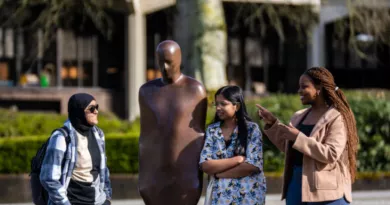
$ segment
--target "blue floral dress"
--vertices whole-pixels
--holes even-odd
[[[266,182],[263,172],[263,161],[262,136],[257,124],[252,122],[247,122],[248,130],[248,136],[246,152],[246,160],[245,162],[253,165],[259,168],[260,172],[258,172],[246,177],[236,178],[220,178],[215,180],[212,191],[212,205],[261,205],[265,204]],[[234,157],[234,151],[237,143],[236,140],[238,136],[236,128],[231,137],[231,143],[226,147],[220,126],[220,121],[211,125],[207,129],[205,143],[200,158],[200,164],[210,159],[221,159]]]

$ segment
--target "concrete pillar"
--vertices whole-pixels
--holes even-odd
[[[132,121],[139,116],[138,92],[141,85],[145,83],[146,79],[146,17],[142,12],[140,8],[140,0],[132,0],[134,12],[128,16],[126,21],[127,27],[126,40],[127,38],[126,54],[125,58],[126,60],[125,64],[127,69],[126,70],[126,98],[125,102],[128,120]]]
[[[21,28],[17,28],[15,34],[16,32],[16,40],[14,41],[16,45],[16,52],[14,56],[15,56],[16,64],[16,71],[17,81],[19,81],[20,77],[22,74],[22,69],[23,65],[22,62],[24,54],[24,39],[23,32]]]
[[[57,50],[56,59],[57,57],[56,64],[57,67],[56,72],[56,86],[57,88],[61,88],[63,84],[62,81],[62,76],[61,76],[63,64],[63,40],[64,36],[63,31],[62,29],[58,29],[56,34],[57,39],[56,44],[56,52]]]
[[[348,14],[348,8],[344,5],[330,5],[326,6],[322,6],[319,11],[319,22],[314,28],[313,34],[309,43],[308,42],[307,57],[307,68],[316,66],[320,66],[325,67],[326,65],[326,34],[325,27],[327,23],[330,23],[344,17]]]
[[[324,23],[320,21],[319,24],[314,27],[314,30],[311,38],[311,42],[309,42],[307,52],[308,52],[307,57],[308,55],[307,62],[307,68],[316,67],[326,67],[326,49],[325,42],[326,38],[325,31],[325,25]]]

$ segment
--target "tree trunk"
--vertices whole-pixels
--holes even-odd
[[[183,72],[188,75],[192,76],[202,81],[208,90],[215,90],[227,84],[226,75],[227,38],[225,21],[222,2],[219,0],[195,0],[191,1],[185,0],[177,0],[178,13],[176,17],[175,40],[181,45],[183,56]]]

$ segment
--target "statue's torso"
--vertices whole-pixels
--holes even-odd
[[[139,157],[140,163],[139,172],[139,185],[142,196],[143,192],[146,197],[157,201],[172,200],[165,197],[169,196],[174,200],[178,200],[185,196],[190,197],[179,203],[186,204],[191,204],[199,199],[202,183],[202,177],[198,165],[200,153],[203,145],[203,137],[193,126],[200,123],[193,119],[193,113],[200,102],[199,96],[192,85],[172,86],[152,85],[141,87],[143,95],[141,102],[141,135],[139,141]],[[174,201],[166,201],[166,203],[177,203]]]

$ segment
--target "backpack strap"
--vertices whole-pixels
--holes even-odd
[[[66,158],[65,155],[67,154],[68,150],[68,145],[69,145],[71,141],[70,136],[69,137],[70,132],[68,128],[69,127],[64,126],[62,127],[55,130],[54,129],[54,133],[56,131],[60,131],[63,135],[65,139],[66,143],[66,149],[64,155],[64,160],[62,162],[61,171],[62,169],[63,168],[66,161],[65,158]]]
[[[50,139],[54,132],[59,131],[64,135],[66,143],[66,145],[69,145],[70,141],[69,133],[70,133],[69,129],[65,126],[62,127],[54,130],[53,130],[50,136],[44,144],[42,144],[41,148],[38,150],[36,154],[33,158],[31,162],[31,172],[40,172],[41,167],[44,157],[45,156],[47,147],[49,143]]]
[[[70,134],[70,132],[68,127],[64,126],[62,127],[57,129],[52,132],[54,133],[55,131],[59,131],[64,135],[67,146],[70,142],[69,132]]]

